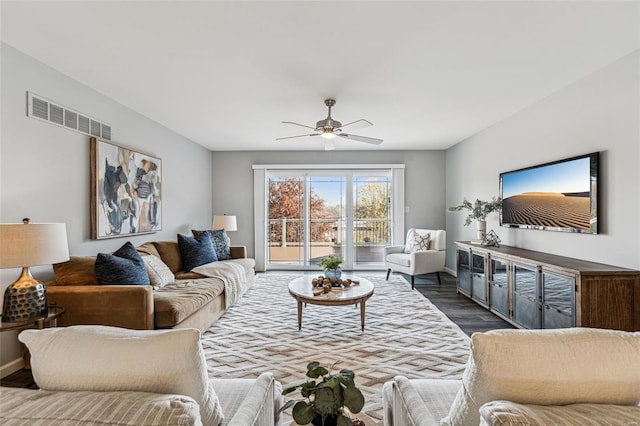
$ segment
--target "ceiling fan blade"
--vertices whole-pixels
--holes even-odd
[[[284,124],[290,124],[299,126],[307,128],[314,130],[315,130],[315,127],[313,127],[297,123],[293,122],[285,121],[281,122]]]
[[[325,140],[325,145],[324,147],[325,151],[331,151],[335,150],[335,144],[333,140]]]
[[[341,133],[336,133],[336,135],[343,138],[350,139],[355,141],[378,145],[382,143],[384,141],[381,139],[373,138],[356,135]]]
[[[373,125],[374,124],[365,119],[360,119],[355,121],[345,124],[341,126],[341,129],[344,129],[349,126],[350,131],[364,128],[369,127]]]
[[[276,138],[276,140],[282,140],[296,138],[304,137],[308,137],[319,136],[319,134],[315,133],[313,134],[308,134],[293,136],[286,137]]]

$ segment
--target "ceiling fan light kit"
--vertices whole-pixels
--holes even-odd
[[[331,109],[337,102],[333,99],[326,99],[324,102],[328,109],[328,114],[326,118],[317,122],[315,127],[305,125],[293,122],[283,121],[282,124],[291,124],[311,129],[317,133],[277,138],[276,140],[280,140],[304,137],[312,137],[320,135],[325,139],[325,151],[335,150],[335,144],[333,140],[336,136],[347,139],[377,145],[381,144],[384,140],[375,138],[343,133],[344,128],[349,127],[353,129],[372,126],[373,124],[367,120],[361,119],[343,125],[340,121],[334,120],[331,116]]]

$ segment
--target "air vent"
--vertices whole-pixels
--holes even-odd
[[[37,119],[91,136],[100,137],[104,139],[111,140],[112,129],[111,125],[91,117],[86,114],[70,109],[48,99],[27,91],[28,99],[28,107],[27,116]]]

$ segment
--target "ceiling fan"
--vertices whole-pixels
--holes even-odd
[[[347,139],[377,145],[381,144],[384,140],[375,138],[356,135],[348,133],[344,133],[344,129],[349,127],[349,130],[357,129],[372,126],[373,124],[367,120],[361,119],[345,124],[331,118],[331,109],[337,102],[333,99],[326,99],[324,102],[328,109],[328,117],[317,122],[315,127],[305,125],[293,122],[283,121],[284,124],[291,124],[307,128],[312,130],[316,133],[278,138],[275,140],[281,140],[304,137],[311,137],[320,136],[325,139],[325,150],[335,150],[335,145],[333,140],[336,136]]]

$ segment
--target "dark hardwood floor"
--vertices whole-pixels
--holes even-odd
[[[438,285],[436,274],[427,274],[415,277],[415,288],[428,299],[465,332],[469,336],[473,333],[505,328],[513,329],[513,326],[481,307],[464,296],[457,294],[456,289],[456,277],[442,271],[441,276],[442,285]],[[24,387],[37,388],[33,380],[30,370],[23,369],[0,380],[0,385],[12,387]],[[379,275],[384,278],[386,272],[374,271],[357,271],[363,275]],[[274,271],[273,273],[282,273],[287,271]],[[410,283],[410,276],[404,276]],[[316,275],[316,272],[309,272]]]
[[[457,294],[456,289],[456,278],[445,272],[440,273],[442,285],[438,285],[436,274],[427,274],[415,277],[415,288],[428,299],[449,318],[455,323],[469,336],[475,332],[482,332],[497,329],[514,329],[515,327],[503,320],[486,309],[483,308],[463,295]],[[410,282],[410,276],[405,276],[406,280]]]

